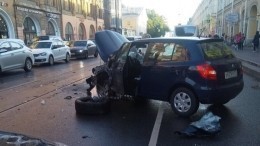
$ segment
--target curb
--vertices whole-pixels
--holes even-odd
[[[258,81],[260,81],[260,66],[257,64],[255,64],[251,62],[245,61],[241,59],[244,73],[248,74],[248,75],[253,77]]]

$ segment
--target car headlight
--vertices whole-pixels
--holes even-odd
[[[79,50],[80,53],[84,52],[82,51],[84,50]]]
[[[42,56],[46,56],[48,54],[45,52],[43,52],[38,55]]]

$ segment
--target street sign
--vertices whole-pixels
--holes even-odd
[[[237,23],[239,19],[239,14],[237,13],[231,13],[227,15],[226,14],[225,20],[228,22],[233,23]]]

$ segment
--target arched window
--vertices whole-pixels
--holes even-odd
[[[74,40],[73,33],[73,29],[71,23],[68,22],[66,25],[65,30],[65,38],[67,41],[72,40]]]
[[[46,35],[55,35],[55,30],[53,25],[52,22],[49,21],[48,24],[46,32]]]
[[[86,39],[85,35],[86,37],[85,32],[86,34],[84,24],[81,23],[79,26],[78,32],[79,36],[78,35],[80,41],[81,40]]]
[[[25,41],[24,39],[24,41],[26,45],[30,45],[31,42],[32,44],[32,39],[37,35],[36,33],[36,29],[35,25],[33,21],[30,17],[26,17],[23,24],[24,28],[23,30],[24,36]]]
[[[94,39],[95,37],[95,29],[93,25],[90,26],[89,39]]]
[[[6,22],[0,14],[0,38],[8,38],[8,30]]]

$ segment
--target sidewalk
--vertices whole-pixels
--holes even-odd
[[[242,62],[243,68],[245,73],[249,74],[249,75],[254,77],[258,80],[260,80],[260,50],[256,51],[258,52],[253,52],[253,48],[251,47],[244,47],[244,49],[242,50],[234,50],[236,49],[232,48],[233,53],[237,56],[235,57],[239,58]]]

